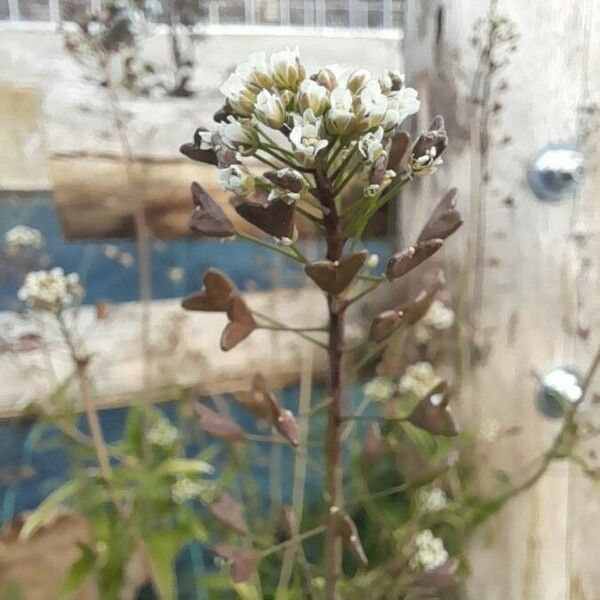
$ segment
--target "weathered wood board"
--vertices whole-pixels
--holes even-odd
[[[105,407],[130,404],[136,396],[150,401],[166,400],[178,385],[208,395],[230,392],[248,388],[253,374],[259,371],[276,387],[298,381],[303,345],[310,344],[293,333],[256,330],[237,347],[227,353],[219,350],[219,339],[228,319],[221,313],[186,312],[176,300],[152,302],[150,313],[150,380],[144,385],[144,365],[141,341],[141,307],[139,303],[126,303],[112,306],[107,320],[95,321],[95,307],[83,307],[79,314],[77,328],[81,335],[82,348],[92,356],[91,370],[99,406]],[[17,339],[21,333],[39,332],[47,343],[38,349],[17,354],[0,354],[0,418],[15,415],[29,402],[47,401],[53,391],[73,373],[73,366],[55,323],[51,318],[25,322],[14,313],[0,313],[0,325],[2,331]],[[326,321],[326,306],[318,290],[308,289],[244,294],[245,298],[252,309],[292,326],[318,326]],[[326,363],[322,356],[315,360],[314,375],[321,376]],[[73,402],[77,402],[77,389],[73,385],[67,395]]]
[[[600,342],[598,311],[600,307],[600,206],[597,195],[600,178],[600,146],[598,138],[600,87],[600,1],[592,0],[573,3],[507,0],[498,3],[498,10],[513,19],[520,34],[518,48],[503,76],[510,88],[502,95],[501,121],[492,125],[494,136],[510,135],[512,143],[491,150],[488,182],[482,197],[478,184],[480,160],[475,113],[468,100],[477,60],[470,42],[474,20],[485,15],[491,3],[465,0],[411,1],[406,46],[407,72],[419,88],[429,112],[445,112],[452,143],[445,164],[430,184],[423,185],[407,210],[404,234],[410,239],[414,226],[446,188],[457,185],[467,226],[452,246],[468,273],[474,273],[478,213],[482,211],[484,234],[483,276],[481,282],[470,280],[464,292],[473,298],[474,285],[481,285],[482,307],[479,330],[491,344],[488,359],[474,374],[460,406],[463,417],[477,428],[493,418],[503,426],[520,425],[523,433],[488,448],[494,457],[492,466],[508,470],[516,482],[521,480],[550,442],[559,425],[542,417],[535,408],[536,374],[568,363],[585,372]],[[482,531],[471,549],[472,569],[468,597],[515,600],[594,600],[600,597],[600,489],[582,477],[577,467],[562,463],[554,465],[544,479],[526,494],[512,502]],[[525,172],[531,155],[547,143],[579,142],[587,163],[587,178],[576,199],[552,204],[537,201],[528,185]],[[592,421],[598,422],[597,408],[590,404],[583,407]],[[596,379],[591,388],[597,392],[600,384]],[[425,127],[428,116],[425,111],[421,125]]]

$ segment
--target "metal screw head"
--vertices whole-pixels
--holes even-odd
[[[563,144],[552,144],[544,147],[534,154],[530,161],[528,169],[528,181],[535,195],[542,201],[557,201],[573,197],[585,174],[583,154],[573,147]]]
[[[579,404],[583,398],[582,379],[581,373],[572,367],[555,367],[549,371],[540,379],[537,392],[537,407],[540,412],[547,417],[557,419],[562,417],[568,408]]]

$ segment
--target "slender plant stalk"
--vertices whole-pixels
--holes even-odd
[[[346,305],[337,295],[327,294],[329,329],[328,351],[329,355],[329,403],[325,442],[326,482],[326,498],[328,510],[325,537],[325,564],[326,596],[327,600],[337,600],[337,584],[341,573],[342,555],[341,541],[338,531],[338,514],[343,505],[342,474],[342,424],[343,378],[342,372],[344,329],[344,316]],[[320,166],[315,177],[321,202],[329,209],[329,213],[323,217],[327,241],[327,259],[331,261],[339,261],[342,256],[345,239],[341,220],[336,207],[333,183]]]

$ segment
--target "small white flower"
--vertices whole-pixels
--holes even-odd
[[[425,513],[431,513],[438,512],[448,507],[448,499],[445,493],[441,488],[434,487],[429,489],[420,489],[416,499],[421,511]]]
[[[252,84],[262,88],[269,88],[272,84],[272,80],[265,52],[251,53],[248,60],[248,72],[249,70],[248,81]]]
[[[397,174],[394,170],[390,169],[386,170],[382,178],[381,183],[381,189],[383,190],[389,186],[393,180],[397,175]]]
[[[196,140],[200,142],[199,146],[201,150],[209,150],[213,148],[213,132],[209,131],[197,131],[195,137]]]
[[[236,71],[229,76],[220,88],[221,93],[226,97],[231,108],[238,114],[244,116],[250,116],[253,111],[256,93],[248,88],[247,79],[250,73],[249,67],[247,63],[243,63],[237,67]]]
[[[481,427],[480,434],[481,439],[486,442],[491,443],[495,442],[498,438],[500,434],[501,430],[501,425],[499,421],[495,419],[491,418],[486,418]]]
[[[287,48],[284,50],[271,55],[270,64],[271,75],[275,85],[285,89],[296,89],[300,81],[304,79],[304,70],[300,63],[299,54],[299,47],[293,49]]]
[[[557,394],[571,402],[576,403],[580,401],[583,393],[580,383],[575,375],[563,369],[555,369],[545,375],[543,381],[545,387],[549,388]]]
[[[369,130],[381,124],[384,120],[388,106],[388,99],[381,91],[379,83],[374,80],[370,80],[360,93],[358,107],[356,111],[359,121],[362,130]]]
[[[391,378],[379,376],[366,383],[363,389],[365,397],[377,401],[384,402],[392,397],[396,391],[396,387]]]
[[[377,198],[380,192],[380,185],[378,184],[371,184],[365,188],[364,191],[364,196],[368,198]]]
[[[117,258],[119,254],[119,249],[116,245],[112,244],[106,244],[103,249],[104,254],[108,259],[113,260]]]
[[[294,126],[290,134],[289,138],[294,148],[296,158],[304,165],[311,164],[318,153],[328,145],[328,141],[320,137],[321,123],[321,119],[316,117],[310,109],[304,112],[301,118],[294,114]]]
[[[380,127],[374,132],[367,133],[358,140],[358,150],[368,163],[373,163],[385,154],[384,148],[382,142],[384,133],[383,128]]]
[[[251,193],[255,187],[255,181],[252,175],[244,165],[239,165],[235,164],[225,169],[220,169],[218,175],[219,183],[224,190],[230,191],[239,196],[245,196]]]
[[[66,276],[61,268],[56,268],[49,271],[37,271],[28,273],[22,286],[18,292],[18,298],[26,303],[32,308],[43,310],[58,311],[73,304],[83,296],[84,291],[79,282],[79,276],[73,273]]]
[[[330,95],[330,107],[325,117],[325,123],[329,132],[336,135],[340,135],[350,131],[352,127],[356,124],[356,117],[352,108],[353,101],[351,92],[347,89],[343,87],[338,87],[333,90]]]
[[[437,157],[437,150],[435,146],[430,146],[421,156],[417,157],[411,156],[408,162],[413,174],[419,177],[435,173],[443,161],[441,157]]]
[[[302,112],[308,109],[312,110],[313,114],[317,117],[323,115],[325,111],[329,108],[330,103],[329,98],[329,92],[327,88],[310,79],[306,79],[301,83],[298,95],[297,102],[298,109]]]
[[[447,330],[453,326],[455,319],[454,311],[443,303],[442,301],[435,299],[432,303],[428,311],[422,320],[423,324],[437,330]]]
[[[424,397],[440,380],[436,374],[431,364],[427,362],[418,362],[411,365],[407,366],[405,373],[400,379],[398,386],[399,391],[403,393],[412,393],[419,398]]]
[[[202,502],[209,503],[214,501],[216,496],[217,491],[213,483],[205,481],[194,481],[188,478],[183,478],[176,481],[171,488],[171,497],[175,503],[180,504],[197,499],[201,500]]]
[[[442,539],[435,537],[429,529],[419,532],[415,538],[415,542],[416,550],[409,562],[409,566],[416,571],[430,571],[443,565],[448,561],[449,556]]]
[[[256,98],[255,105],[255,115],[257,119],[269,127],[276,129],[280,129],[286,121],[286,112],[281,100],[276,94],[273,94],[267,90],[262,90]]]
[[[420,107],[420,102],[417,98],[418,94],[413,88],[404,87],[397,92],[393,92],[388,98],[388,103],[386,112],[383,121],[383,125],[386,131],[393,131],[409,116],[418,112]]]
[[[219,132],[221,138],[224,144],[228,147],[235,150],[239,149],[243,152],[256,146],[258,139],[258,135],[252,123],[248,120],[239,121],[230,116],[227,122],[221,125]]]
[[[118,262],[124,267],[129,268],[133,266],[135,261],[133,256],[130,252],[124,252],[119,255]]]
[[[147,436],[148,441],[151,445],[164,448],[171,447],[177,439],[178,435],[177,429],[169,423],[166,419],[161,417],[153,425],[148,431]]]
[[[34,249],[38,249],[42,247],[44,242],[44,238],[39,230],[23,225],[19,225],[14,227],[5,233],[4,238],[7,251],[11,254],[15,254],[22,250],[27,248]]]
[[[185,270],[181,267],[173,267],[168,270],[168,277],[171,281],[176,282],[182,281],[185,275]]]
[[[377,267],[379,263],[380,259],[379,255],[374,253],[370,254],[366,262],[366,266],[370,269],[373,269]]]

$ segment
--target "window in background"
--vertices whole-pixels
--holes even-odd
[[[230,0],[226,2],[218,2],[218,12],[219,18],[218,20],[220,24],[242,24],[246,22],[246,3],[242,0],[238,0],[234,1]]]
[[[271,25],[280,24],[280,9],[279,2],[271,0],[255,0],[256,22],[260,24]]]
[[[326,20],[325,25],[328,27],[347,27],[350,25],[349,20],[349,4],[348,0],[326,0]]]

